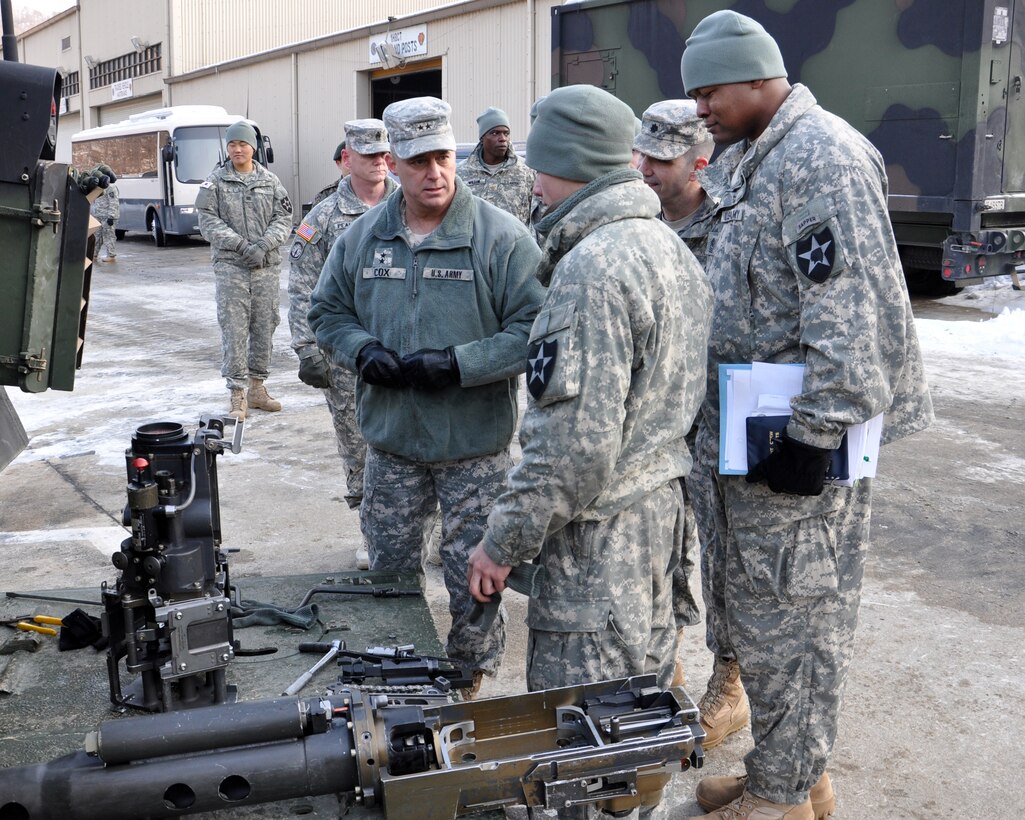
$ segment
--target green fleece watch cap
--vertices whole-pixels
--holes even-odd
[[[477,121],[479,134],[479,139],[491,130],[503,126],[510,129],[510,121],[506,112],[496,107],[490,107],[477,117]]]
[[[242,141],[251,145],[256,152],[257,148],[257,137],[256,132],[252,125],[244,121],[238,121],[227,128],[225,135],[226,143],[234,141]]]
[[[749,17],[730,10],[722,10],[709,15],[699,22],[688,39],[681,60],[681,76],[688,97],[698,89],[713,86],[784,77],[787,73],[778,45],[761,24]]]
[[[555,89],[535,104],[536,116],[527,138],[526,165],[542,173],[573,181],[590,182],[612,171],[627,168],[631,159],[636,118],[629,106],[606,91],[590,85],[572,85]]]

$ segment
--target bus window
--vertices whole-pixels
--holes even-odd
[[[176,160],[176,176],[181,183],[200,183],[206,180],[215,167],[225,160],[223,136],[224,127],[216,126],[197,126],[193,127],[181,127],[175,130]]]
[[[158,133],[153,132],[140,134],[111,137],[73,143],[73,163],[79,168],[90,168],[101,162],[110,165],[115,171],[119,178],[141,178],[157,176],[157,150],[158,140],[162,137],[166,138],[166,132]]]

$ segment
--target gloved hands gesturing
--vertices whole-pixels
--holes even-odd
[[[357,369],[364,382],[368,384],[397,388],[403,388],[408,386],[403,373],[402,363],[397,353],[385,347],[378,341],[373,341],[364,346],[360,351],[356,360]]]
[[[327,364],[322,354],[318,351],[311,356],[300,359],[298,376],[301,381],[310,386],[317,388],[328,388],[330,384]]]
[[[421,349],[402,358],[402,371],[408,384],[413,388],[428,391],[439,390],[460,382],[460,374],[454,348],[450,347],[443,349]]]
[[[808,496],[817,496],[823,492],[826,473],[830,465],[832,450],[809,445],[791,438],[785,430],[769,456],[749,469],[746,479],[747,483],[755,483],[764,479],[772,492]]]

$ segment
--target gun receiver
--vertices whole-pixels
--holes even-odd
[[[452,703],[442,694],[384,694],[338,684],[328,697],[304,700],[286,698],[198,708],[105,722],[86,738],[86,750],[35,766],[0,769],[0,815],[32,820],[113,820],[188,814],[300,797],[334,794],[361,805],[383,809],[384,817],[410,817],[411,806],[421,820],[440,820],[515,805],[552,808],[595,803],[615,812],[657,802],[672,773],[702,764],[698,711],[682,689],[659,690],[652,675],[485,700]]]

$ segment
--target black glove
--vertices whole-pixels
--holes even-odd
[[[93,169],[86,171],[73,171],[75,181],[78,186],[81,193],[87,195],[96,188],[106,189],[112,182],[116,181],[117,177],[107,164],[99,164]]]
[[[317,388],[326,388],[330,387],[327,364],[319,351],[308,357],[300,359],[298,376],[301,381],[310,386]]]
[[[769,456],[749,470],[745,480],[750,483],[766,480],[771,492],[807,496],[817,496],[823,492],[826,473],[830,465],[832,450],[805,444],[789,437],[785,429]]]
[[[359,352],[356,362],[358,373],[366,384],[398,388],[403,388],[408,386],[403,374],[402,363],[397,353],[383,346],[380,342],[375,341],[367,344]]]
[[[438,390],[459,383],[460,375],[454,348],[450,346],[444,350],[436,349],[422,349],[402,358],[402,371],[408,384],[413,388],[427,391]]]
[[[108,217],[105,223],[109,226],[114,226],[115,222],[113,218],[112,217]]]
[[[241,253],[242,262],[250,268],[255,269],[261,267],[267,252],[257,243],[251,243],[244,248]]]
[[[102,634],[101,622],[99,618],[91,615],[78,608],[62,618],[62,624],[59,635],[58,644],[59,651],[68,651],[90,646],[99,651],[107,648],[108,640]]]

